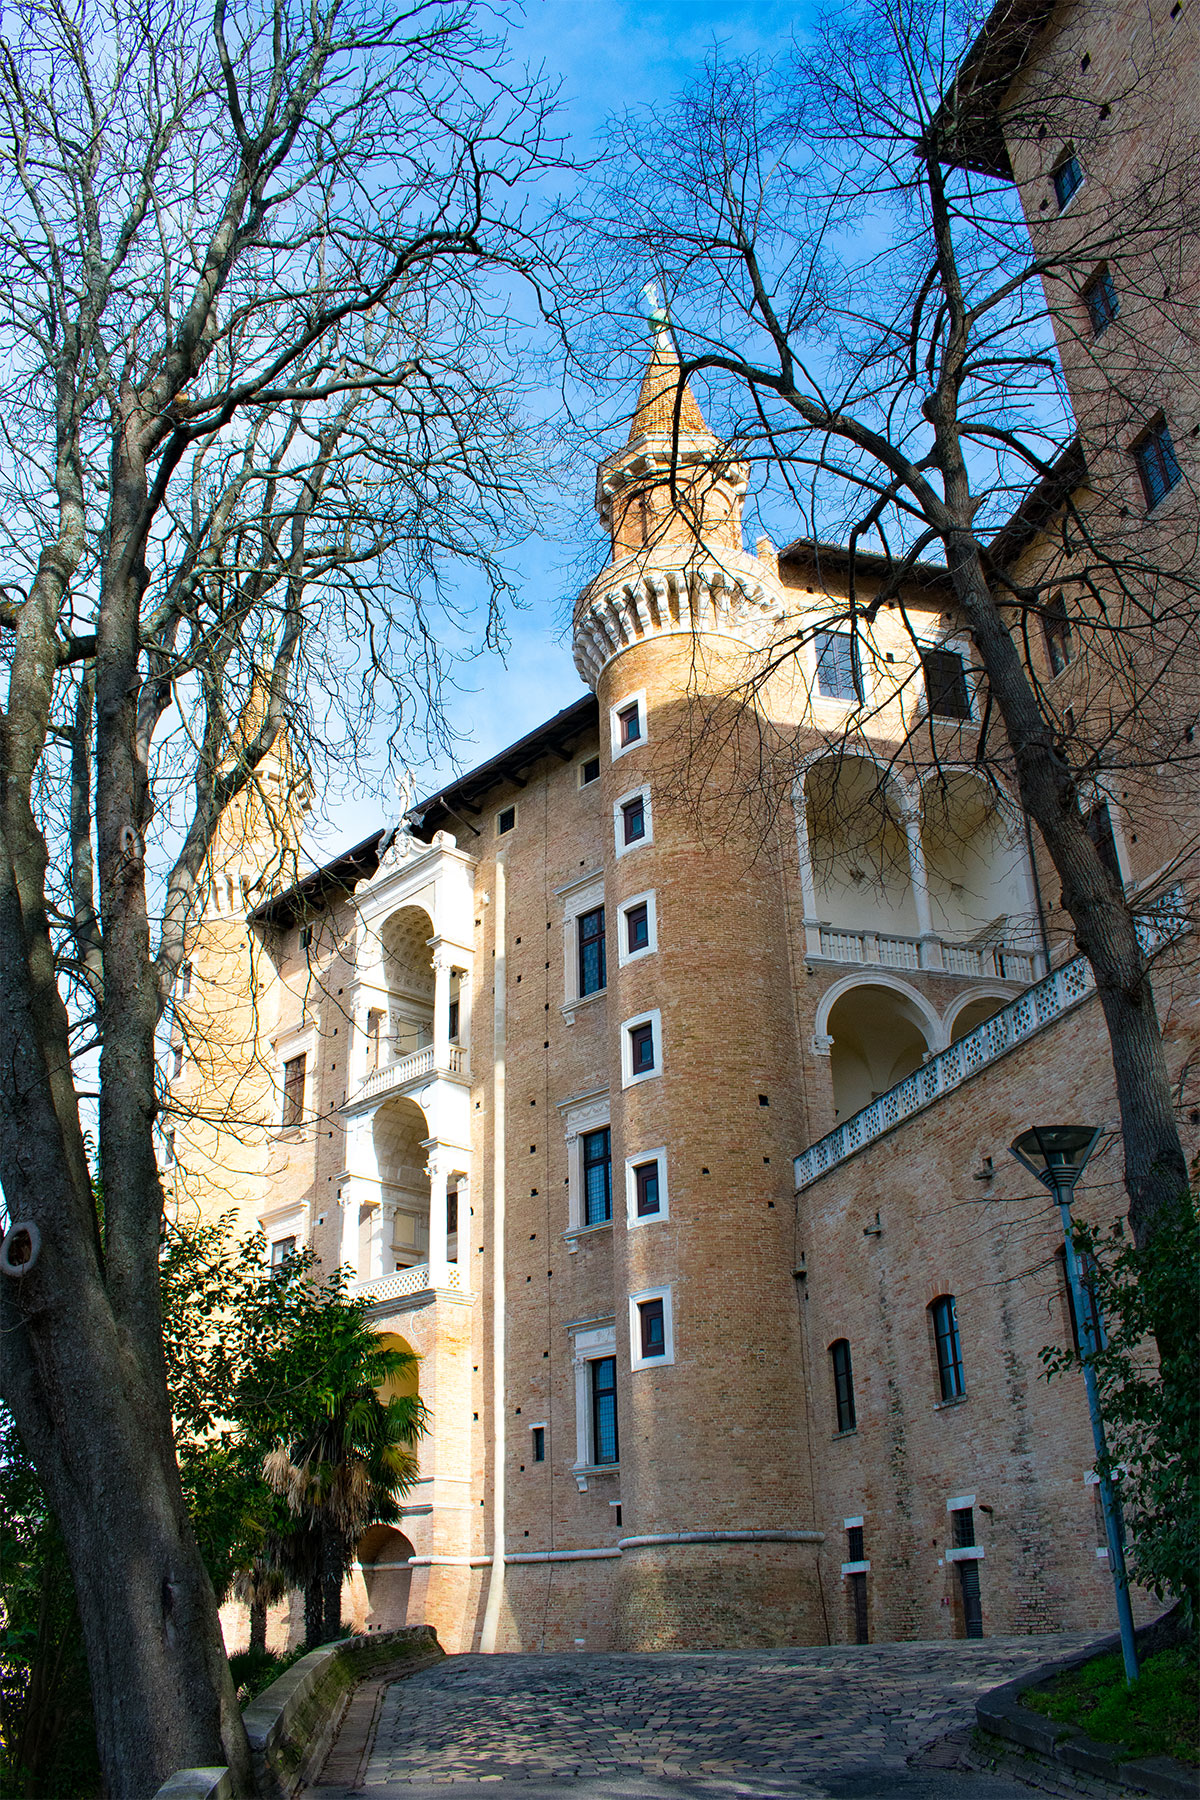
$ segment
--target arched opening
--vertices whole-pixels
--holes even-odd
[[[931,1025],[916,999],[892,987],[863,982],[841,994],[829,1011],[825,1030],[832,1037],[831,1058],[835,1114],[842,1121],[918,1069],[933,1045]]]
[[[384,978],[388,993],[387,1035],[391,1054],[376,1061],[393,1062],[433,1044],[434,977],[428,940],[435,934],[431,917],[422,906],[406,906],[386,919],[380,934]]]
[[[385,1404],[392,1398],[407,1398],[417,1395],[419,1388],[417,1364],[406,1372],[388,1379],[378,1391],[379,1399]],[[413,1346],[395,1332],[385,1331],[378,1334],[382,1348],[401,1351],[414,1356]]]
[[[956,1043],[1000,1010],[1007,1002],[1007,997],[998,997],[994,995],[983,995],[966,1002],[954,1016],[951,1029],[950,1042]]]
[[[415,1550],[409,1539],[399,1530],[391,1526],[377,1525],[369,1528],[359,1542],[357,1554],[366,1591],[367,1607],[365,1625],[367,1632],[380,1632],[400,1629],[406,1624],[412,1573],[410,1562]]]
[[[950,771],[927,781],[922,792],[921,823],[932,923],[938,934],[954,942],[982,944],[1025,942],[1033,926],[1026,877],[1027,857],[1021,835],[1000,805],[994,790],[980,777],[969,771]]]
[[[896,785],[872,760],[862,756],[825,757],[807,769],[804,792],[816,918],[844,932],[872,931],[891,936],[915,937],[918,930],[906,839]]]
[[[371,1267],[384,1275],[428,1261],[430,1192],[430,1179],[426,1172],[428,1127],[423,1110],[408,1097],[394,1097],[382,1103],[372,1121],[374,1149],[379,1171],[381,1201],[378,1209],[371,1207],[361,1228],[377,1239],[377,1244],[363,1245],[364,1258],[359,1267]]]

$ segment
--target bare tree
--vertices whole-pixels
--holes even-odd
[[[977,726],[944,731],[925,708],[899,744],[881,744],[882,759],[984,768],[1013,793],[1041,836],[1077,943],[1092,963],[1108,1029],[1121,1116],[1131,1221],[1139,1243],[1187,1180],[1155,1001],[1132,907],[1109,870],[1089,812],[1098,781],[1133,787],[1181,866],[1196,844],[1197,465],[1186,427],[1200,416],[1195,300],[1196,124],[1173,111],[1152,21],[1134,18],[1126,67],[1089,87],[1070,34],[1029,64],[1002,127],[995,110],[1050,10],[997,6],[960,76],[960,64],[980,22],[941,0],[865,0],[826,13],[809,44],[773,64],[711,64],[702,83],[664,115],[619,120],[600,182],[576,222],[587,311],[576,327],[583,369],[652,274],[668,302],[678,361],[676,432],[685,382],[701,375],[728,420],[728,452],[764,469],[808,521],[818,565],[822,538],[848,546],[848,594],[775,647],[748,685],[759,690],[824,626],[849,627],[868,655],[871,620],[927,582],[950,590],[987,695]],[[1166,399],[1174,420],[1170,501],[1148,520],[1129,445]],[[1028,229],[1011,182],[1015,165],[1049,197]],[[1105,271],[1122,318],[1103,319],[1088,288]],[[885,735],[868,707],[853,714],[852,736]],[[1052,638],[1077,666],[1063,684]],[[685,503],[675,466],[659,477]],[[763,764],[787,749],[767,744]]]
[[[162,1198],[154,1151],[156,1033],[203,899],[213,834],[286,729],[296,761],[354,754],[380,694],[410,730],[440,683],[438,566],[446,556],[471,558],[483,575],[487,634],[498,631],[505,582],[497,556],[521,512],[524,469],[506,298],[515,280],[537,281],[541,255],[521,198],[527,178],[554,161],[545,91],[509,71],[469,2],[376,8],[367,0],[217,0],[211,18],[184,0],[31,0],[8,9],[0,55],[0,311],[4,325],[0,636],[9,679],[0,745],[0,957],[2,1169],[10,1223],[2,1304],[5,1393],[64,1530],[79,1599],[107,1792],[126,1800],[149,1794],[179,1765],[230,1764],[239,1794],[250,1787],[248,1756],[209,1585],[181,1498],[165,1386],[157,1284]],[[99,1211],[83,1136],[85,1119],[96,1128]]]

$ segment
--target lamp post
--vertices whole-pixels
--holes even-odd
[[[1096,1457],[1102,1467],[1107,1459],[1107,1445],[1092,1358],[1100,1347],[1097,1330],[1098,1312],[1085,1294],[1073,1240],[1071,1206],[1074,1189],[1102,1134],[1102,1129],[1080,1126],[1035,1126],[1020,1135],[1010,1147],[1012,1155],[1052,1194],[1059,1211],[1064,1237],[1065,1265],[1083,1357],[1083,1370]],[[1101,1473],[1099,1483],[1110,1569],[1113,1579],[1126,1682],[1136,1682],[1139,1673],[1121,1523],[1111,1480]]]

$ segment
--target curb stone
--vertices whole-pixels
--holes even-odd
[[[1022,1695],[1121,1647],[1116,1633],[1083,1650],[1043,1665],[980,1696],[974,1705],[978,1726],[984,1735],[1055,1765],[1061,1774],[1089,1777],[1126,1793],[1158,1795],[1164,1800],[1196,1800],[1200,1792],[1200,1772],[1168,1756],[1132,1758],[1125,1746],[1091,1739],[1082,1728],[1057,1722],[1021,1704]],[[1138,1632],[1139,1648],[1146,1655],[1173,1641],[1171,1612]]]
[[[354,1690],[367,1676],[382,1672],[387,1665],[421,1662],[422,1667],[444,1656],[432,1626],[420,1625],[372,1637],[349,1637],[305,1655],[246,1706],[243,1713],[257,1790],[264,1800],[291,1800],[299,1788],[326,1760]],[[180,1769],[157,1792],[153,1800],[231,1800],[232,1788],[227,1767]]]

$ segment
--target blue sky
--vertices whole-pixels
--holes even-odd
[[[805,16],[803,9],[769,0],[525,0],[524,21],[509,36],[515,57],[563,81],[561,120],[581,159],[595,151],[595,136],[607,116],[628,106],[666,104],[697,72],[714,44],[731,56],[781,49]],[[571,542],[560,536],[530,541],[516,556],[526,606],[509,619],[511,646],[504,660],[489,655],[459,669],[460,697],[454,709],[455,725],[468,736],[458,749],[459,766],[471,767],[526,733],[583,692],[562,628],[582,551],[595,564],[603,559],[603,540],[598,529]],[[395,812],[392,792],[376,790],[338,795],[332,815],[313,818],[312,853],[323,856],[363,836]],[[453,763],[422,763],[413,758],[419,791],[430,792],[455,773]]]

